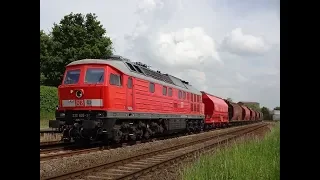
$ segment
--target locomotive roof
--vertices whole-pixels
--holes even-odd
[[[68,64],[67,66],[79,65],[84,64],[104,64],[109,65],[113,67],[130,76],[131,76],[143,79],[148,81],[153,82],[164,85],[165,86],[172,87],[199,95],[201,95],[200,91],[190,85],[186,82],[178,78],[168,74],[163,74],[159,72],[154,71],[147,67],[140,64],[138,64],[134,63],[127,59],[123,58],[120,56],[112,56],[112,57],[105,59],[86,59],[74,61]]]

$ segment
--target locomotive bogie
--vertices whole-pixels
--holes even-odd
[[[104,119],[87,120],[75,121],[68,121],[70,122],[74,122],[74,124],[68,124],[64,123],[63,128],[64,126],[63,139],[66,141],[75,141],[83,139],[87,139],[93,141],[107,141],[111,140],[118,143],[122,141],[137,140],[146,139],[160,135],[175,133],[184,131],[187,132],[198,132],[202,130],[203,124],[203,119],[186,119],[182,118],[168,119],[146,119],[148,118],[141,119],[135,118],[131,119],[121,118],[123,119],[107,118]]]

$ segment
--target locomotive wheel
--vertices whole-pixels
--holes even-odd
[[[148,127],[145,131],[144,136],[145,139],[149,139],[149,138],[152,133],[152,132]]]
[[[79,146],[84,146],[89,145],[91,141],[89,140],[91,139],[75,139],[76,144],[81,145]]]
[[[123,133],[118,129],[114,129],[113,132],[113,141],[117,142],[115,143],[120,143],[121,139],[122,139],[122,135]]]
[[[134,133],[129,135],[130,139],[130,140],[135,141],[137,138],[136,134]]]
[[[67,138],[63,138],[62,136],[61,140],[65,143],[67,143],[71,142],[71,139]]]

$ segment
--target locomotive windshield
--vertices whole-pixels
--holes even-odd
[[[85,83],[92,84],[99,83],[103,83],[104,81],[104,76],[105,72],[103,68],[88,68],[86,72],[85,79]]]
[[[64,82],[64,84],[74,84],[78,83],[80,75],[80,69],[75,69],[77,70],[71,70],[67,71],[66,76]]]

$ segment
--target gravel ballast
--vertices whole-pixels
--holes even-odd
[[[62,174],[73,171],[79,170],[100,164],[111,162],[141,154],[152,151],[156,149],[161,149],[174,146],[195,140],[196,139],[200,139],[205,137],[214,135],[221,132],[225,132],[229,131],[233,129],[242,128],[240,127],[233,127],[219,130],[186,136],[171,139],[163,140],[159,140],[154,142],[144,143],[126,147],[101,151],[67,157],[45,161],[40,161],[40,178],[44,178]]]
[[[62,133],[40,133],[40,142],[44,142],[57,141],[61,140],[62,135],[60,134]]]

